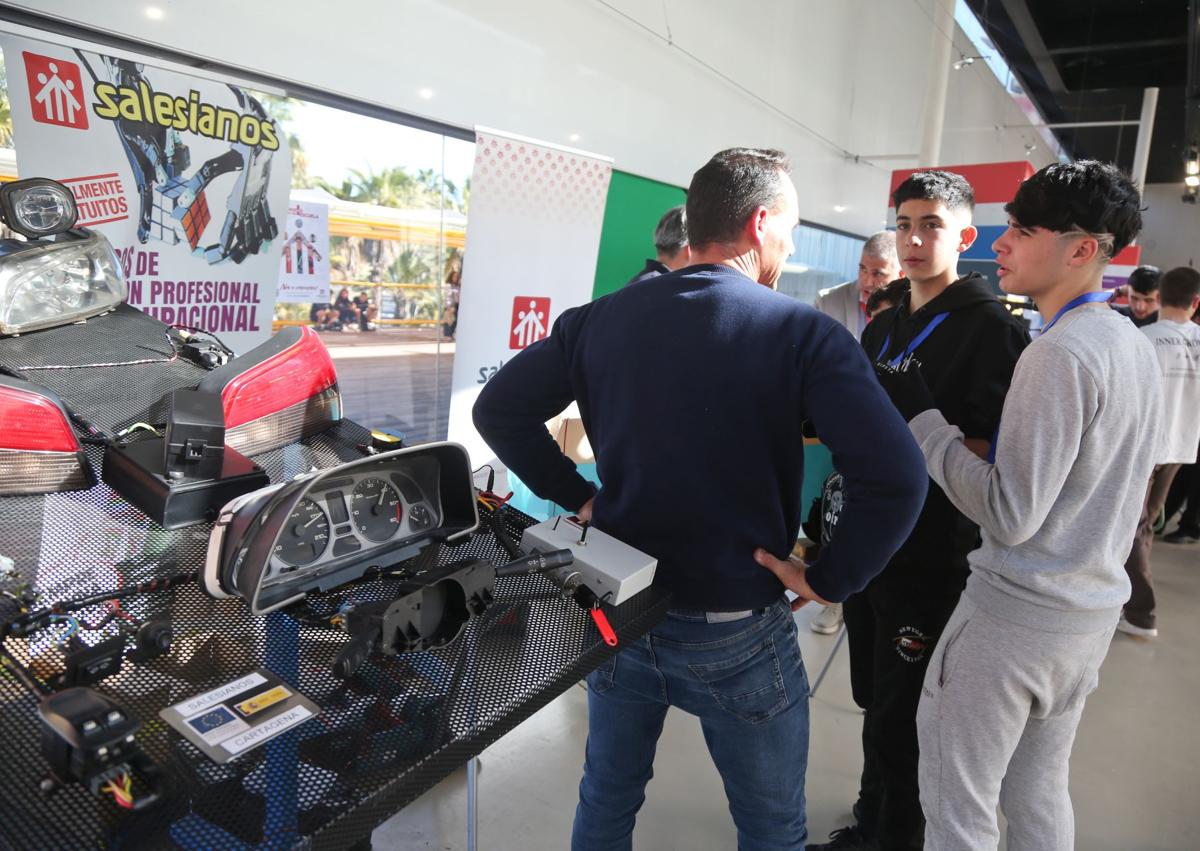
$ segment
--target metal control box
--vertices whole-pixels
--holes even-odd
[[[571,565],[553,572],[549,575],[561,585],[565,585],[573,574],[578,574],[579,581],[588,586],[603,603],[619,605],[651,585],[657,564],[657,559],[593,527],[586,527],[577,517],[561,515],[524,529],[521,547],[529,551],[571,550],[576,561]]]

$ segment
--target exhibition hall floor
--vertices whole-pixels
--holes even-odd
[[[1117,633],[1103,668],[1100,687],[1087,704],[1072,760],[1071,787],[1077,822],[1077,847],[1083,851],[1180,851],[1197,848],[1200,825],[1197,791],[1200,787],[1200,737],[1195,730],[1196,708],[1200,703],[1200,616],[1200,545],[1172,546],[1158,542],[1153,555],[1160,606],[1160,638],[1149,643]],[[586,731],[586,691],[576,686],[482,754],[479,778],[479,850],[560,851],[568,846]],[[736,838],[717,773],[707,755],[697,721],[674,710],[670,712],[634,838],[635,848],[658,851],[736,848]],[[807,789],[811,840],[847,823],[861,765],[861,715],[851,701],[846,650],[844,645],[812,704],[812,744]],[[466,847],[465,771],[459,771],[377,830],[372,840],[375,849],[462,849]],[[835,637],[816,636],[806,626],[817,610],[811,606],[797,613],[803,654],[813,679],[833,646]]]

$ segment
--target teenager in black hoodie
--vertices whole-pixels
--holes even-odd
[[[932,484],[914,531],[881,574],[843,605],[850,641],[852,690],[856,703],[865,710],[863,733],[864,767],[855,815],[858,824],[835,832],[828,843],[808,846],[811,851],[922,849],[924,824],[917,783],[918,753],[916,714],[928,659],[960,596],[968,575],[967,553],[979,544],[978,528],[952,506],[941,489]],[[897,307],[877,314],[863,333],[862,344],[872,360],[897,363],[910,355],[916,360],[945,419],[962,429],[969,446],[985,457],[999,425],[1002,406],[1017,359],[1030,340],[1024,329],[997,300],[985,278],[974,273],[958,278],[957,258],[973,244],[977,231],[971,224],[975,193],[963,177],[945,171],[916,172],[895,189],[898,256],[912,288]]]

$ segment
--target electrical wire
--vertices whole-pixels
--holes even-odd
[[[152,593],[196,581],[200,575],[198,571],[170,574],[143,582],[131,587],[98,593],[87,597],[57,602],[34,611],[28,612],[0,626],[0,640],[9,635],[26,635],[45,626],[53,616],[62,615],[97,605],[145,593]]]
[[[46,686],[12,655],[4,644],[4,640],[0,637],[0,661],[33,696],[44,696],[52,693],[50,689]]]
[[[210,331],[201,328],[183,324],[173,324],[169,327],[184,331],[193,334],[202,334],[208,337],[217,343],[229,357],[235,357],[234,350],[225,343],[215,334]]]
[[[113,795],[115,803],[126,809],[134,809],[135,805],[132,790],[132,777],[127,773],[123,772],[105,785],[101,790]]]
[[[150,358],[119,362],[105,362],[63,365],[19,366],[13,368],[23,372],[57,370],[68,370],[92,368],[108,368],[149,364],[168,363],[175,362],[179,358],[180,353],[169,333],[163,332],[173,352],[169,358]],[[155,351],[144,346],[138,346],[138,348],[146,348],[150,351]]]

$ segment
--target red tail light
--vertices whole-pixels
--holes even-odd
[[[254,455],[295,441],[326,429],[341,419],[341,402],[334,365],[323,343],[312,328],[285,328],[262,345],[208,374],[196,389],[221,394],[226,426],[226,443],[245,455]]]
[[[53,392],[24,381],[0,376],[0,495],[45,493],[89,488],[92,482],[86,459],[61,401]]]

